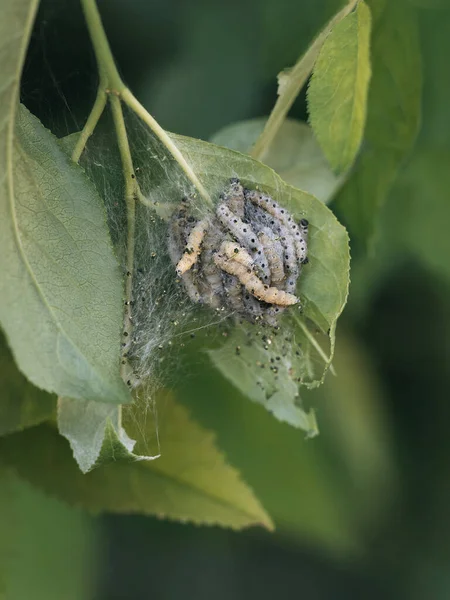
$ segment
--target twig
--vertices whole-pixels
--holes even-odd
[[[196,188],[201,196],[208,204],[213,205],[210,196],[174,142],[167,133],[148,112],[134,96],[121,79],[114,61],[95,0],[81,0],[86,20],[97,61],[101,84],[105,85],[105,91],[120,97],[159,139],[168,150],[191,182]]]
[[[115,127],[117,140],[122,163],[122,167],[125,181],[125,197],[127,213],[126,273],[125,294],[125,308],[123,334],[127,341],[123,343],[124,355],[128,351],[131,339],[132,327],[132,297],[134,262],[135,236],[135,222],[136,198],[138,191],[134,170],[121,103],[119,98],[113,95],[110,100]],[[122,375],[126,372],[127,361],[122,362]]]
[[[288,73],[282,73],[283,80],[283,84],[279,86],[279,95],[270,115],[262,132],[251,150],[250,155],[257,160],[263,160],[295,100],[311,73],[322,46],[334,26],[351,12],[355,7],[359,0],[349,0],[348,4],[332,18],[318,35],[308,49],[300,58]]]
[[[93,133],[104,110],[107,102],[107,94],[104,86],[100,83],[97,93],[96,99],[85,125],[76,144],[72,153],[72,160],[76,163],[78,163],[89,138]]]

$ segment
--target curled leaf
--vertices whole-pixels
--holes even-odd
[[[89,401],[75,400],[61,397],[58,401],[58,430],[69,442],[75,458],[82,472],[86,473],[96,467],[114,461],[129,461],[150,460],[157,459],[159,455],[152,456],[138,455],[133,452],[136,442],[128,436],[122,424],[122,407]]]

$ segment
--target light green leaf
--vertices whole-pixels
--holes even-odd
[[[140,513],[200,524],[216,524],[237,529],[251,525],[261,525],[271,529],[271,521],[249,488],[244,484],[235,470],[226,464],[224,457],[215,447],[213,435],[192,421],[184,408],[177,405],[168,396],[160,400],[159,431],[162,457],[154,461],[126,462],[120,461],[106,465],[85,475],[81,473],[72,457],[69,446],[54,428],[45,424],[0,440],[0,460],[14,467],[21,476],[50,493],[68,502],[96,512]],[[143,429],[147,438],[154,435],[155,425],[152,415],[143,411],[138,422],[135,415],[126,425],[127,430],[133,437],[140,438],[138,429]],[[26,451],[31,446],[33,453]]]
[[[288,311],[281,327],[280,336],[293,332],[292,342],[287,343],[286,369],[289,375],[288,363],[293,361],[297,350],[302,356],[296,364],[299,368],[290,374],[290,383],[284,382],[280,388],[281,377],[277,379],[277,373],[270,371],[271,383],[264,393],[272,413],[286,416],[290,414],[294,425],[299,426],[301,418],[293,406],[297,401],[299,383],[314,385],[322,381],[333,354],[336,321],[346,303],[349,280],[349,250],[346,230],[340,225],[331,211],[322,203],[312,196],[288,185],[271,169],[247,156],[200,141],[173,135],[175,141],[213,198],[217,198],[229,178],[237,175],[246,186],[262,189],[288,209],[297,220],[305,216],[310,222],[308,248],[309,264],[305,266],[297,289],[302,305],[302,314],[298,315],[298,308]],[[215,366],[233,381],[235,385],[245,393],[249,393],[247,378],[259,379],[261,371],[258,360],[254,361],[254,352],[248,344],[238,344],[232,336],[223,352],[211,352]],[[241,346],[241,355],[246,364],[246,381],[241,378],[244,372],[236,360],[232,368],[228,358],[236,352],[236,345]],[[292,408],[288,411],[285,404],[288,400]],[[305,341],[305,335],[307,339],[302,348],[297,346]],[[274,406],[280,400],[284,406]],[[253,328],[254,337],[259,335]],[[253,393],[253,400],[259,401]],[[317,345],[323,346],[318,352]],[[288,396],[282,395],[289,390]],[[249,329],[244,325],[244,332]]]
[[[0,236],[2,247],[2,267],[0,317],[19,367],[36,386],[67,396],[114,403],[128,402],[129,394],[119,375],[121,321],[123,308],[121,274],[111,246],[102,201],[80,167],[72,163],[58,145],[56,139],[23,107],[19,112],[15,138],[8,149],[8,177],[2,189],[0,212]]]
[[[377,214],[395,179],[401,163],[412,147],[419,127],[421,99],[421,63],[416,10],[401,0],[394,2],[381,2],[377,0],[368,1],[374,17],[371,57],[372,61],[372,78],[370,87],[364,149],[352,176],[343,187],[337,199],[337,203],[354,235],[363,240],[371,240],[375,231]]]
[[[2,393],[0,399],[0,436],[35,425],[53,417],[56,406],[56,398],[47,393],[40,390],[27,381],[23,375],[18,371],[4,338],[0,335],[0,377],[2,384]]]
[[[369,49],[371,22],[370,10],[364,2],[359,1],[356,10],[337,23],[325,41],[315,64],[308,91],[308,101],[310,120],[315,135],[332,167],[338,173],[345,172],[352,165],[362,141],[366,117],[367,94],[371,73]]]
[[[141,456],[133,453],[136,442],[128,436],[122,424],[122,407],[113,406],[97,402],[75,400],[67,398],[58,398],[58,428],[60,433],[69,441],[74,457],[83,473],[87,473],[94,468],[112,461],[129,461],[152,460],[160,456]]]
[[[0,136],[1,141],[0,150],[1,185],[4,185],[3,181],[6,176],[5,170],[6,166],[9,140],[12,134],[18,99],[20,80],[27,48],[39,2],[39,0],[2,0],[2,16],[0,23]]]
[[[330,33],[339,22],[351,13],[359,0],[348,0],[344,7],[337,13],[330,20],[317,35],[304,53],[298,60],[292,68],[284,69],[278,76],[278,97],[262,133],[256,142],[251,153],[253,157],[263,161],[268,150],[281,125],[286,118],[288,113],[299,93],[309,77],[323,45]]]
[[[288,183],[311,194],[326,204],[342,182],[342,178],[337,177],[331,169],[309,126],[305,123],[292,119],[285,119],[264,157],[264,163],[272,168]],[[267,119],[263,118],[258,118],[232,124],[217,132],[210,141],[214,143],[244,153],[249,153],[251,148],[263,130]]]
[[[219,371],[248,398],[262,405],[279,420],[306,431],[309,437],[314,437],[318,432],[314,410],[306,411],[303,407],[299,393],[299,386],[317,387],[318,382],[316,378],[318,373],[324,373],[330,365],[332,350],[326,336],[320,336],[320,332],[312,332],[297,318],[290,323],[281,321],[281,329],[283,333],[279,335],[262,330],[255,331],[253,325],[243,325],[231,333],[226,342],[221,348],[208,351],[210,358]],[[325,344],[327,355],[315,338],[319,334],[319,341]]]

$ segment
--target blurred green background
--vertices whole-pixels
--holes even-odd
[[[351,298],[337,329],[336,379],[330,375],[322,388],[305,396],[316,408],[322,435],[306,442],[300,432],[276,422],[263,409],[248,402],[197,357],[185,369],[190,375],[178,394],[199,421],[218,432],[218,444],[252,487],[278,525],[276,534],[255,530],[240,533],[195,527],[134,516],[88,516],[43,495],[14,478],[9,488],[14,496],[11,524],[20,522],[9,587],[10,599],[83,600],[210,598],[349,598],[450,598],[450,486],[450,138],[450,10],[445,2],[409,1],[408,7],[417,6],[423,59],[423,109],[421,129],[413,153],[405,163],[380,218],[378,239],[371,253],[353,245]],[[276,74],[295,61],[318,30],[342,3],[335,0],[190,0],[104,0],[98,2],[117,63],[126,81],[162,126],[172,131],[206,139],[231,122],[269,114],[276,97]],[[80,129],[95,96],[95,65],[78,1],[42,0],[23,76],[22,101],[59,137]],[[306,119],[305,93],[296,100],[291,116]]]

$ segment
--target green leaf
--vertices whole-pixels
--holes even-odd
[[[357,6],[356,10],[348,15],[335,26],[324,43],[316,62],[308,90],[308,104],[311,125],[325,155],[337,173],[345,172],[352,164],[362,141],[366,117],[367,94],[371,73],[369,54],[369,46],[371,23],[370,11],[365,3],[361,1]]]
[[[265,372],[267,378],[263,400],[258,389],[250,389],[247,379],[258,380],[261,370],[249,344],[236,341],[236,337],[258,332],[245,325],[229,337],[222,352],[210,354],[216,367],[232,379],[237,387],[284,419],[288,418],[297,426],[304,425],[311,434],[316,430],[311,417],[298,410],[298,383],[313,386],[322,381],[332,359],[336,322],[346,302],[349,282],[349,250],[347,233],[327,207],[313,196],[288,185],[270,168],[247,155],[192,138],[169,134],[215,203],[231,177],[239,177],[246,186],[263,190],[291,212],[296,219],[306,217],[309,221],[309,264],[304,267],[297,292],[301,299],[303,312],[298,315],[298,309],[287,310],[280,334],[285,330],[294,334],[286,352],[281,348],[285,358],[283,372],[287,374],[287,381],[272,370]],[[192,187],[185,181],[178,165],[157,140],[150,133],[143,137],[141,129],[131,120],[128,131],[133,132],[131,146],[141,188],[147,204],[138,204],[136,221],[137,235],[136,258],[144,270],[146,279],[153,282],[160,278],[149,251],[153,246],[155,253],[164,242],[154,227],[149,232],[149,224],[154,223],[154,214],[150,207],[156,205],[168,207],[178,205],[182,196],[192,192]],[[137,328],[137,336],[147,340],[161,325],[160,321],[168,318],[167,303],[162,311],[152,311],[152,321],[144,323],[146,330]],[[102,165],[102,140],[94,137],[86,156],[93,160]],[[235,356],[237,346],[242,346],[241,361],[245,361],[245,369],[228,358]],[[177,306],[171,306],[169,312],[175,320]],[[267,352],[260,342],[256,353]],[[156,346],[153,352],[157,362],[160,354]],[[205,339],[204,350],[211,347],[210,340]],[[211,211],[211,207],[199,207],[199,211]],[[202,309],[203,316],[208,320],[208,310]],[[115,202],[115,195],[108,194],[109,201]],[[235,320],[228,320],[227,325],[233,326]],[[271,353],[264,362],[270,363]],[[197,195],[198,205],[203,200]]]
[[[99,549],[97,542],[97,534],[93,519],[80,511],[70,508],[53,498],[49,498],[12,474],[0,470],[0,560],[0,574],[4,570],[4,586],[6,600],[22,600],[29,597],[35,600],[79,600],[93,597],[95,580],[92,575],[96,572]]]
[[[418,145],[433,145],[448,146],[450,139],[450,121],[448,117],[448,110],[450,94],[450,78],[442,77],[442,73],[446,71],[448,65],[447,57],[450,52],[450,39],[448,35],[450,24],[450,11],[434,11],[420,14],[420,32],[421,48],[423,56],[423,73],[424,71],[422,117]]]
[[[303,407],[299,394],[299,385],[307,385],[314,388],[317,384],[316,373],[323,373],[330,364],[332,351],[327,346],[328,356],[311,343],[311,338],[318,345],[316,338],[317,332],[313,333],[299,320],[289,324],[282,320],[281,328],[283,332],[280,336],[253,329],[251,325],[243,325],[229,336],[226,343],[220,348],[207,352],[217,369],[246,396],[253,401],[261,404],[280,421],[302,429],[311,437],[317,436],[318,430],[314,410],[306,411]]]
[[[264,403],[269,403],[274,414],[292,415],[292,424],[300,426],[300,415],[292,406],[298,402],[298,383],[314,385],[322,381],[333,354],[336,322],[347,300],[349,277],[349,252],[347,231],[340,225],[331,211],[321,202],[314,197],[288,185],[271,169],[247,156],[197,140],[172,135],[173,139],[213,198],[217,198],[229,178],[238,176],[246,186],[261,189],[289,210],[296,219],[306,217],[310,222],[308,249],[309,263],[302,272],[297,291],[301,298],[302,312],[300,316],[295,308],[287,313],[281,327],[280,334],[293,332],[293,339],[286,346],[286,369],[290,382],[282,381],[276,372],[270,371],[270,387],[266,386]],[[249,393],[248,377],[256,383],[262,371],[258,360],[254,361],[254,353],[247,343],[236,343],[235,338],[231,338],[223,352],[212,353],[215,366],[231,379],[238,388],[245,393]],[[236,345],[241,346],[240,361],[229,362],[229,357],[236,353]],[[289,363],[294,360],[298,368],[290,373]],[[278,400],[284,403],[282,407],[274,407]],[[296,360],[296,351],[301,353],[300,361]],[[239,364],[241,360],[246,362],[245,370]],[[258,335],[258,328],[253,328],[254,337]],[[291,404],[291,410],[286,408],[287,401]],[[256,396],[252,394],[253,400],[260,401]],[[243,325],[244,335],[248,327]],[[317,350],[318,345],[326,348]],[[277,350],[284,351],[275,344]]]
[[[16,550],[15,546],[15,542],[17,538],[18,522],[17,516],[14,510],[14,496],[11,484],[13,477],[11,473],[0,466],[0,569],[0,600],[10,600],[6,595],[14,554]]]
[[[302,541],[320,545],[333,550],[341,556],[355,548],[355,535],[338,499],[339,494],[334,473],[329,467],[322,451],[323,436],[306,441],[299,431],[272,418],[270,414],[255,404],[244,401],[244,397],[234,388],[229,380],[220,377],[210,369],[208,361],[192,357],[189,366],[190,377],[176,388],[176,397],[190,408],[197,419],[205,426],[217,432],[220,445],[225,449],[235,464],[239,464],[245,477],[251,484],[273,518],[277,529],[285,535],[299,537]]]
[[[74,457],[83,473],[87,473],[94,468],[112,461],[128,461],[151,460],[160,456],[142,456],[132,453],[136,442],[128,436],[122,424],[122,407],[113,406],[97,402],[75,400],[61,397],[58,401],[58,428],[60,433],[69,441]]]
[[[269,194],[289,210],[296,219],[306,217],[310,223],[308,253],[311,262],[302,274],[298,290],[303,301],[303,315],[315,323],[325,333],[333,326],[341,312],[347,299],[349,276],[349,254],[348,237],[345,229],[327,207],[316,198],[287,184],[271,169],[248,156],[195,139],[172,135],[179,148],[187,157],[192,167],[213,197],[217,199],[230,177],[237,176],[242,180],[243,184],[258,188]]]
[[[18,371],[11,354],[4,339],[0,333],[0,378],[2,382],[2,393],[0,399],[0,436],[35,425],[53,417],[56,405],[56,399],[47,393],[40,390],[28,382],[22,374]]]
[[[413,5],[418,7],[428,9],[450,9],[450,4],[449,0],[409,0]]]
[[[334,364],[337,372],[337,377],[326,379],[323,386],[306,394],[307,401],[321,407],[322,439],[328,447],[328,457],[334,471],[338,471],[338,479],[344,488],[342,501],[348,512],[348,518],[364,530],[376,527],[373,522],[384,518],[398,491],[398,474],[396,470],[393,427],[386,409],[383,389],[372,360],[364,345],[347,330],[342,331],[338,339]]]
[[[372,78],[370,87],[364,149],[352,176],[343,187],[337,199],[337,205],[343,213],[352,233],[363,241],[371,240],[375,231],[377,214],[395,179],[401,163],[412,147],[419,127],[421,99],[421,63],[416,10],[400,0],[395,2],[381,2],[377,0],[369,0],[374,20],[372,39]]]
[[[264,157],[264,163],[274,169],[284,181],[311,194],[326,204],[342,182],[342,178],[338,178],[332,171],[310,127],[305,123],[292,119],[285,119]],[[215,134],[211,140],[214,143],[244,153],[248,153],[262,132],[267,121],[266,117],[233,123]]]
[[[396,496],[398,479],[395,472],[395,462],[389,418],[384,411],[383,392],[365,349],[344,329],[338,337],[335,361],[338,377],[327,377],[323,386],[313,391],[304,391],[305,400],[320,408],[321,437],[307,440],[295,429],[277,421],[255,404],[245,402],[229,381],[218,377],[212,372],[206,359],[200,360],[186,349],[190,377],[177,384],[175,392],[177,399],[187,405],[202,425],[217,431],[219,444],[239,468],[273,518],[279,532],[331,550],[341,557],[355,551],[366,532],[376,530],[386,513],[386,508]]]
[[[5,169],[7,158],[9,139],[11,135],[16,111],[19,94],[20,79],[30,35],[38,6],[40,0],[2,0],[2,17],[0,21],[0,129],[1,137],[0,151],[1,185],[6,176]]]
[[[14,467],[21,476],[50,493],[68,502],[96,512],[140,513],[200,524],[216,524],[237,529],[251,525],[263,525],[271,530],[273,524],[251,491],[242,481],[236,471],[226,464],[224,457],[215,447],[213,435],[193,422],[184,408],[176,405],[169,396],[162,399],[159,420],[162,457],[154,461],[126,462],[120,461],[106,465],[85,475],[81,473],[71,455],[69,446],[54,428],[45,424],[0,440],[0,460]],[[154,435],[155,427],[152,417],[143,411],[138,422],[134,416],[125,426],[134,437],[139,438],[139,429],[144,429],[144,437],[148,438]],[[31,455],[26,448],[33,448]]]
[[[278,74],[278,97],[265,126],[264,130],[256,142],[251,152],[252,156],[263,161],[266,153],[278,131],[280,126],[287,116],[289,111],[312,71],[321,49],[324,43],[337,24],[353,11],[355,6],[359,0],[348,0],[344,7],[337,13],[330,20],[317,35],[304,53],[292,67],[285,69]]]
[[[387,212],[387,217],[391,234],[402,248],[413,254],[426,266],[442,276],[450,277],[450,239],[448,235],[448,225],[450,221],[450,208],[449,197],[450,175],[448,167],[450,159],[450,152],[441,148],[425,148],[420,149],[414,156],[398,180],[392,193],[395,200],[395,206],[390,206]]]
[[[129,394],[119,375],[121,321],[123,308],[121,274],[111,246],[102,201],[80,167],[72,163],[60,148],[55,138],[23,107],[19,112],[15,139],[11,143],[7,154],[8,177],[2,189],[0,211],[0,230],[2,266],[0,318],[19,367],[35,385],[64,396],[115,403],[128,402]]]

